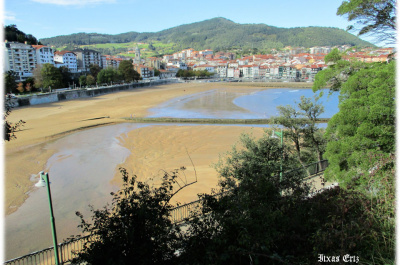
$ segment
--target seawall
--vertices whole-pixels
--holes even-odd
[[[134,89],[138,88],[155,86],[174,83],[179,81],[175,79],[167,79],[165,80],[160,80],[148,82],[142,82],[126,84],[109,86],[95,88],[79,89],[75,89],[59,91],[48,93],[39,94],[20,97],[15,98],[11,99],[11,103],[14,107],[18,107],[34,105],[57,102],[59,101],[76,99],[80,98],[93,97],[102,95],[121,91]]]

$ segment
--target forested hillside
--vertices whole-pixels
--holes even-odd
[[[236,47],[241,48],[255,48],[264,50],[274,48],[282,48],[286,46],[300,46],[308,48],[315,46],[332,46],[345,44],[359,46],[374,46],[343,30],[336,28],[323,27],[281,28],[270,26],[263,24],[239,24],[224,18],[214,18],[209,20],[183,25],[153,33],[145,33],[131,32],[114,35],[91,33],[80,33],[50,38],[41,39],[41,42],[46,45],[62,46],[67,44],[78,45],[83,45],[103,43],[149,42],[154,41],[160,41],[164,43],[177,43],[178,49],[181,49],[190,47],[198,50],[205,49],[222,50]]]

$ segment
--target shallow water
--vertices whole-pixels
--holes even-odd
[[[56,150],[55,154],[47,161],[47,171],[50,177],[53,206],[59,244],[65,238],[73,234],[80,234],[76,227],[79,223],[79,218],[75,216],[75,211],[83,211],[85,218],[89,217],[88,205],[92,204],[97,210],[111,200],[110,191],[116,191],[117,187],[110,184],[116,170],[116,166],[124,161],[131,152],[120,144],[121,135],[131,130],[149,125],[144,125],[128,123],[96,128],[72,134],[47,145],[46,148]],[[48,199],[46,188],[36,188],[29,195],[29,197],[19,209],[5,218],[6,231],[6,258],[9,259],[48,247],[52,245]],[[36,183],[38,178],[33,179]]]
[[[277,110],[277,106],[284,105],[293,105],[300,100],[301,96],[309,97],[313,97],[314,94],[311,89],[298,89],[283,88],[279,89],[268,89],[250,93],[242,93],[226,92],[215,90],[205,92],[187,96],[180,97],[166,102],[149,110],[153,113],[149,117],[195,118],[224,118],[247,119],[252,119],[267,118],[278,115]],[[328,90],[324,90],[324,94],[318,102],[324,104],[325,112],[319,117],[324,118],[329,118],[338,112],[338,92],[328,97]]]
[[[59,243],[72,234],[79,234],[77,227],[79,223],[79,218],[75,216],[75,211],[81,211],[85,217],[89,217],[89,203],[96,209],[103,206],[111,200],[110,192],[118,188],[110,184],[118,165],[124,161],[131,152],[121,145],[121,140],[128,131],[150,125],[126,123],[95,128],[69,135],[47,145],[46,148],[56,150],[55,154],[47,161],[47,171],[50,177],[54,212]],[[215,90],[174,99],[152,109],[153,114],[149,117],[207,118],[235,118],[239,119],[254,118],[263,118],[276,115],[276,106],[292,104],[303,95],[309,97],[313,95],[311,89],[269,89],[252,93],[239,93],[223,92]],[[52,242],[47,194],[46,189],[35,189],[23,205],[15,212],[5,218],[6,246],[6,259],[10,259],[51,246]],[[330,117],[337,112],[337,94],[328,99],[324,98],[325,111],[326,117]],[[265,128],[269,125],[257,125]],[[36,182],[38,178],[31,178]]]

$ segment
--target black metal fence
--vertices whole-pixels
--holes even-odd
[[[54,247],[51,247],[35,252],[4,262],[8,265],[51,265],[55,264],[54,253]],[[62,243],[57,246],[60,254],[60,264],[70,264],[70,262],[75,256],[74,252],[81,250],[83,247],[84,243],[88,241],[89,235]],[[200,199],[174,208],[171,211],[171,221],[175,224],[180,223],[194,215],[192,214],[200,213]],[[312,177],[322,172],[327,168],[328,164],[327,160],[316,162],[301,168],[283,173],[286,174],[303,174],[305,170],[308,174],[308,178]]]
[[[16,265],[51,265],[55,264],[54,247],[50,247],[45,249],[35,252],[13,259],[6,261],[5,264]],[[60,264],[68,264],[75,256],[74,252],[83,249],[84,243],[88,241],[90,236],[85,236],[79,238],[73,239],[58,245],[58,251],[60,254]]]

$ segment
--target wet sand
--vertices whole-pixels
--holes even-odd
[[[17,139],[5,143],[5,169],[4,173],[5,203],[6,215],[14,212],[27,198],[35,183],[31,181],[32,175],[42,170],[46,170],[45,165],[48,160],[56,151],[44,148],[46,144],[68,134],[96,126],[108,125],[125,122],[122,118],[131,116],[142,117],[149,115],[148,109],[173,98],[214,89],[227,89],[231,91],[255,91],[266,88],[249,87],[244,85],[221,83],[184,83],[145,88],[105,95],[96,97],[60,102],[13,109],[8,121],[15,122],[21,119],[26,122],[22,129],[16,133]],[[190,190],[176,198],[182,202],[195,198],[196,192],[206,192],[217,182],[215,170],[210,167],[220,154],[228,150],[236,142],[241,132],[250,128],[235,126],[172,126],[167,128],[161,127],[143,128],[132,132],[122,140],[124,146],[136,151],[121,166],[126,167],[128,171],[145,178],[156,173],[151,172],[149,167],[158,171],[162,169],[168,171],[183,166],[187,167],[186,175],[193,175],[193,167],[187,154],[186,149],[194,163],[198,178],[198,184],[192,186]],[[120,174],[116,174],[113,182],[120,183]],[[261,133],[261,129],[256,129],[257,133]]]

